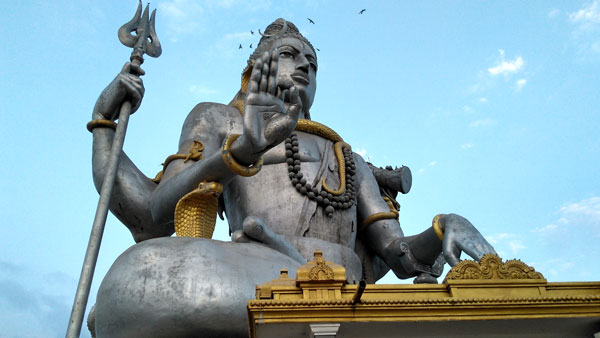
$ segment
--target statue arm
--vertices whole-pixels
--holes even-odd
[[[240,114],[235,108],[217,103],[200,103],[191,111],[183,125],[179,146],[178,154],[188,154],[190,147],[194,142],[201,142],[203,146],[202,158],[197,161],[187,161],[180,159],[171,161],[165,169],[162,179],[152,194],[150,201],[150,206],[153,219],[160,224],[172,223],[177,202],[186,194],[198,187],[199,183],[206,181],[218,182],[224,186],[236,175],[226,165],[221,154],[223,141],[229,134],[239,134],[242,130]],[[232,154],[236,157],[235,141],[231,150]]]
[[[157,185],[141,172],[124,152],[121,152],[115,183],[112,192],[110,204],[110,210],[131,232],[136,242],[156,237],[169,236],[174,232],[172,224],[159,224],[154,222],[149,207],[149,199]],[[100,192],[104,178],[114,136],[114,131],[109,128],[94,128],[93,133],[93,149],[92,162],[93,178],[96,189]],[[93,119],[103,119],[100,115],[94,114]]]
[[[400,261],[400,253],[397,247],[400,242],[408,244],[414,256],[419,262],[431,266],[442,251],[441,241],[436,236],[433,229],[429,228],[420,234],[408,237],[404,235],[398,220],[392,218],[378,220],[362,228],[359,235],[364,240],[368,247],[372,250],[401,278],[408,278],[412,276],[407,274]],[[388,204],[381,197],[377,183],[370,169],[365,162],[359,155],[355,155],[355,161],[357,168],[357,176],[359,183],[359,189],[357,199],[357,208],[359,224],[372,215],[390,211]]]

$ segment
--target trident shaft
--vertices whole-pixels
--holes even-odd
[[[122,150],[129,118],[132,108],[131,102],[125,101],[122,105],[119,113],[117,126],[99,199],[79,281],[65,338],[76,338],[80,336],[81,329],[100,246],[107,217],[110,199],[116,176],[119,158]],[[146,54],[152,57],[159,57],[162,51],[155,29],[155,9],[149,19],[149,4],[142,13],[142,5],[140,0],[137,10],[133,18],[119,29],[118,34],[119,39],[125,46],[134,48],[130,58],[131,62],[140,66],[144,60],[142,55]]]

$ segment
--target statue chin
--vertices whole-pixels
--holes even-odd
[[[226,242],[204,239],[175,237],[148,240],[130,247],[115,262],[103,280],[99,289],[95,311],[96,338],[139,337],[186,337],[190,336],[215,337],[248,337],[246,307],[248,300],[255,298],[255,286],[278,277],[282,268],[288,268],[291,278],[295,278],[295,271],[301,265],[286,255],[259,244]]]

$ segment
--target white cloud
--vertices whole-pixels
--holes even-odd
[[[203,85],[191,85],[189,88],[189,92],[200,95],[212,95],[217,93],[217,91],[213,89],[207,87]]]
[[[591,3],[588,3],[585,7],[575,12],[569,14],[569,20],[574,23],[578,24],[582,26],[582,28],[588,27],[591,25],[600,24],[600,1],[595,0]]]
[[[163,2],[158,5],[158,15],[164,16],[166,23],[167,32],[171,39],[171,40],[176,41],[179,35],[198,31],[199,28],[203,21],[204,8],[194,1],[188,0],[174,0],[169,2]]]
[[[358,154],[362,157],[364,158],[366,156],[367,152],[367,150],[363,148],[357,148],[356,147],[355,152]]]
[[[466,113],[472,113],[474,111],[473,108],[467,105],[463,106],[463,111]]]
[[[254,38],[250,32],[242,32],[240,33],[229,33],[224,36],[225,39],[228,40],[249,40]]]
[[[474,121],[470,123],[469,127],[474,128],[484,127],[488,127],[493,125],[497,122],[496,121],[490,118],[484,118],[486,119],[482,119]]]
[[[516,82],[516,87],[517,91],[519,91],[524,87],[527,82],[527,80],[523,78],[524,79],[518,79]]]
[[[484,104],[488,102],[488,99],[486,97],[483,97],[479,98],[478,102],[479,100],[479,104],[480,103]]]
[[[558,234],[564,234],[576,232],[582,232],[587,236],[600,237],[600,197],[593,197],[577,202],[565,204],[558,209],[559,218],[553,223],[534,229],[533,232],[549,236],[555,236]]]
[[[437,163],[437,161],[431,161],[429,164],[429,166],[435,166]]]
[[[468,149],[473,148],[474,145],[471,143],[465,143],[460,146],[463,149]]]
[[[504,258],[509,258],[505,250],[508,249],[510,250],[510,254],[516,258],[520,250],[527,248],[522,242],[518,235],[514,233],[496,233],[496,234],[484,236],[487,241],[494,246],[499,255]]]
[[[551,19],[556,17],[560,14],[560,10],[556,9],[553,9],[549,11],[547,15],[549,19],[550,17]]]
[[[502,56],[502,61],[494,67],[488,68],[488,72],[493,76],[502,75],[509,75],[517,72],[521,70],[525,63],[521,56],[519,56],[512,61],[508,61],[504,60],[504,51],[500,49],[501,58]]]
[[[594,0],[575,12],[569,14],[569,21],[576,26],[576,28],[573,33],[573,41],[577,44],[579,51],[585,53],[589,52],[596,53],[600,53],[600,0]]]
[[[421,168],[416,172],[419,174],[423,174],[425,172],[425,168]]]

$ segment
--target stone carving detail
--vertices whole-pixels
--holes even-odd
[[[521,261],[516,259],[510,260],[503,262],[501,258],[495,254],[487,254],[482,257],[480,264],[472,260],[463,260],[449,271],[445,280],[472,280],[503,279],[507,280],[514,279],[538,279],[543,280],[545,279],[541,273],[535,271],[533,267],[527,265]]]
[[[315,257],[316,265],[310,270],[309,275],[309,279],[312,281],[317,280],[321,281],[326,280],[334,280],[334,272],[332,268],[328,266],[322,256],[315,253]]]

